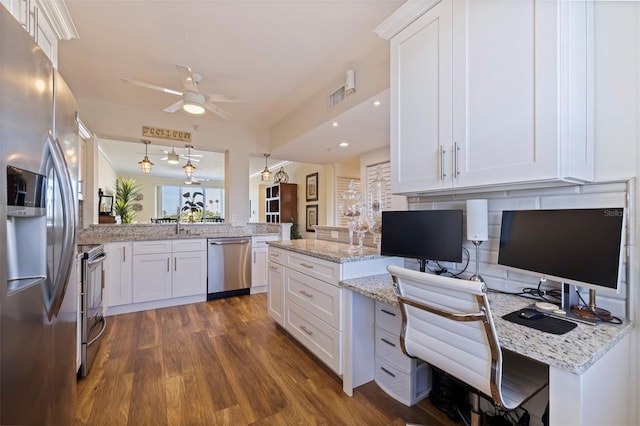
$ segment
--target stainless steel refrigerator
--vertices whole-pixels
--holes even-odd
[[[40,48],[4,7],[0,5],[0,162],[0,247],[0,424],[64,425],[72,423],[75,405],[76,361],[76,314],[77,310],[76,273],[77,178],[79,143],[76,116],[77,106],[69,89]]]

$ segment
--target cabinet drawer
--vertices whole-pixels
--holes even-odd
[[[313,257],[300,254],[294,252],[286,251],[286,266],[329,283],[337,286],[339,284],[340,274],[340,264],[323,260]]]
[[[377,356],[375,359],[375,382],[390,396],[408,406],[411,406],[428,396],[431,389],[431,370],[428,364],[424,363],[419,367],[411,375],[400,371]]]
[[[338,375],[342,375],[342,333],[307,312],[296,304],[288,302],[286,305],[286,324],[285,328],[311,352],[316,356]]]
[[[315,316],[338,330],[342,330],[341,316],[342,304],[342,294],[341,289],[314,278],[287,268],[285,277],[286,287],[286,297],[288,301],[294,302]]]
[[[167,253],[171,253],[172,249],[171,244],[171,240],[160,240],[156,241],[139,241],[133,242],[133,254],[144,254]]]
[[[277,263],[277,264],[286,265],[286,260],[287,252],[284,250],[277,248],[273,247],[269,247],[269,261]]]
[[[187,239],[183,240],[172,240],[172,248],[173,252],[187,252],[202,251],[206,251],[207,247],[206,239]]]
[[[375,305],[375,325],[395,335],[399,336],[401,330],[402,322],[401,312],[399,308],[376,300]]]
[[[251,238],[252,244],[252,248],[255,248],[268,247],[267,243],[265,242],[269,241],[273,241],[278,240],[281,238],[278,236],[272,235],[274,236],[254,236]]]
[[[405,373],[410,374],[414,372],[417,366],[421,365],[423,361],[409,357],[402,352],[400,343],[400,339],[398,335],[384,330],[379,327],[375,327],[375,356],[381,358],[388,363]]]

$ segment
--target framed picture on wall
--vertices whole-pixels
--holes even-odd
[[[317,204],[313,205],[306,205],[306,232],[315,232],[314,226],[318,224],[318,205]]]
[[[312,174],[306,175],[306,202],[314,201],[318,201],[318,172]]]

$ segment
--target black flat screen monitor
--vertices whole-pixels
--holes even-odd
[[[621,208],[606,208],[600,209],[533,210],[511,211],[503,211],[500,236],[498,264],[527,274],[539,276],[560,282],[597,289],[618,289],[624,249],[625,211]]]
[[[463,214],[463,210],[432,210],[416,211],[383,211],[382,216],[381,255],[396,256],[408,258],[415,258],[421,260],[421,270],[426,260],[457,262],[462,262]]]

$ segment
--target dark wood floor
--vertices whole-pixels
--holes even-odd
[[[108,317],[108,330],[103,338],[95,364],[88,377],[78,381],[77,394],[76,425],[337,425],[403,425],[408,422],[430,425],[451,425],[449,419],[425,400],[410,408],[392,399],[373,382],[357,388],[352,398],[343,393],[341,380],[274,323],[267,314],[266,295],[260,294]]]

